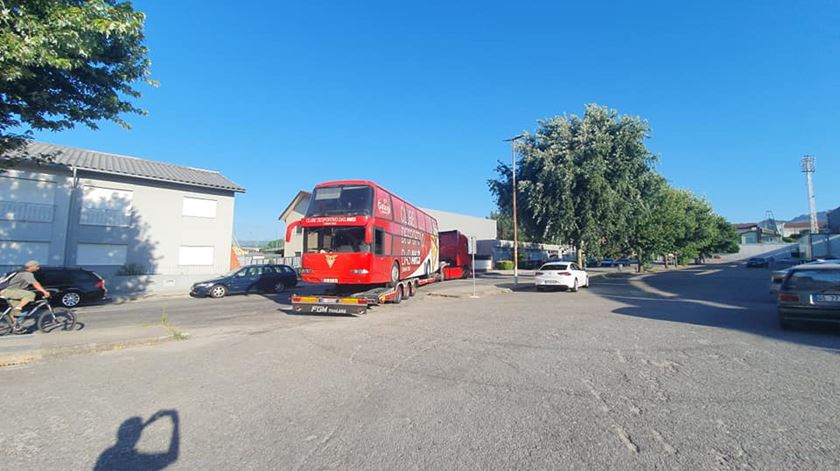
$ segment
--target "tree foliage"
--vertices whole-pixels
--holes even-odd
[[[651,128],[639,117],[621,116],[614,110],[596,105],[588,105],[583,116],[560,116],[541,121],[535,134],[526,133],[518,146],[519,155],[516,184],[520,233],[532,240],[573,245],[581,258],[584,252],[598,256],[636,253],[643,262],[663,254],[675,254],[683,259],[727,251],[737,250],[737,237],[732,226],[714,212],[707,202],[686,191],[672,188],[654,169],[656,158],[645,146]],[[500,162],[495,170],[500,178],[490,180],[489,185],[501,214],[512,214],[512,167]]]
[[[81,124],[96,130],[99,121],[106,120],[128,127],[121,115],[145,113],[131,102],[141,95],[135,87],[139,80],[154,84],[149,78],[149,61],[143,35],[145,16],[134,9],[129,1],[116,0],[0,0],[0,167],[12,165],[34,130],[61,131]]]

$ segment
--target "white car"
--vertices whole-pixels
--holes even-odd
[[[574,262],[551,262],[542,265],[536,273],[534,278],[537,291],[541,291],[548,287],[555,288],[555,287],[564,288],[576,292],[579,287],[589,287],[589,275]]]

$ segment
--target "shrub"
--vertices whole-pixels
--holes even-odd
[[[496,262],[496,269],[503,270],[511,270],[515,267],[512,260],[501,260]]]

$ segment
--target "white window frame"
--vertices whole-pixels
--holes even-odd
[[[215,263],[215,246],[180,245],[179,249],[178,258],[178,266],[213,266]],[[208,253],[209,251],[209,261],[206,260]],[[203,250],[205,253],[201,253]]]
[[[216,219],[218,212],[218,201],[213,199],[184,196],[182,202],[182,216],[189,217],[193,217],[211,219]],[[207,203],[213,203],[211,205]],[[203,207],[202,205],[207,205]]]

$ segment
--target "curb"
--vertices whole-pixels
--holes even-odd
[[[159,336],[143,338],[124,341],[116,341],[100,343],[93,342],[91,343],[45,349],[38,349],[23,353],[19,353],[8,355],[0,355],[0,368],[11,366],[21,365],[43,360],[92,353],[123,350],[123,349],[146,346],[151,346],[175,340],[172,335]]]

